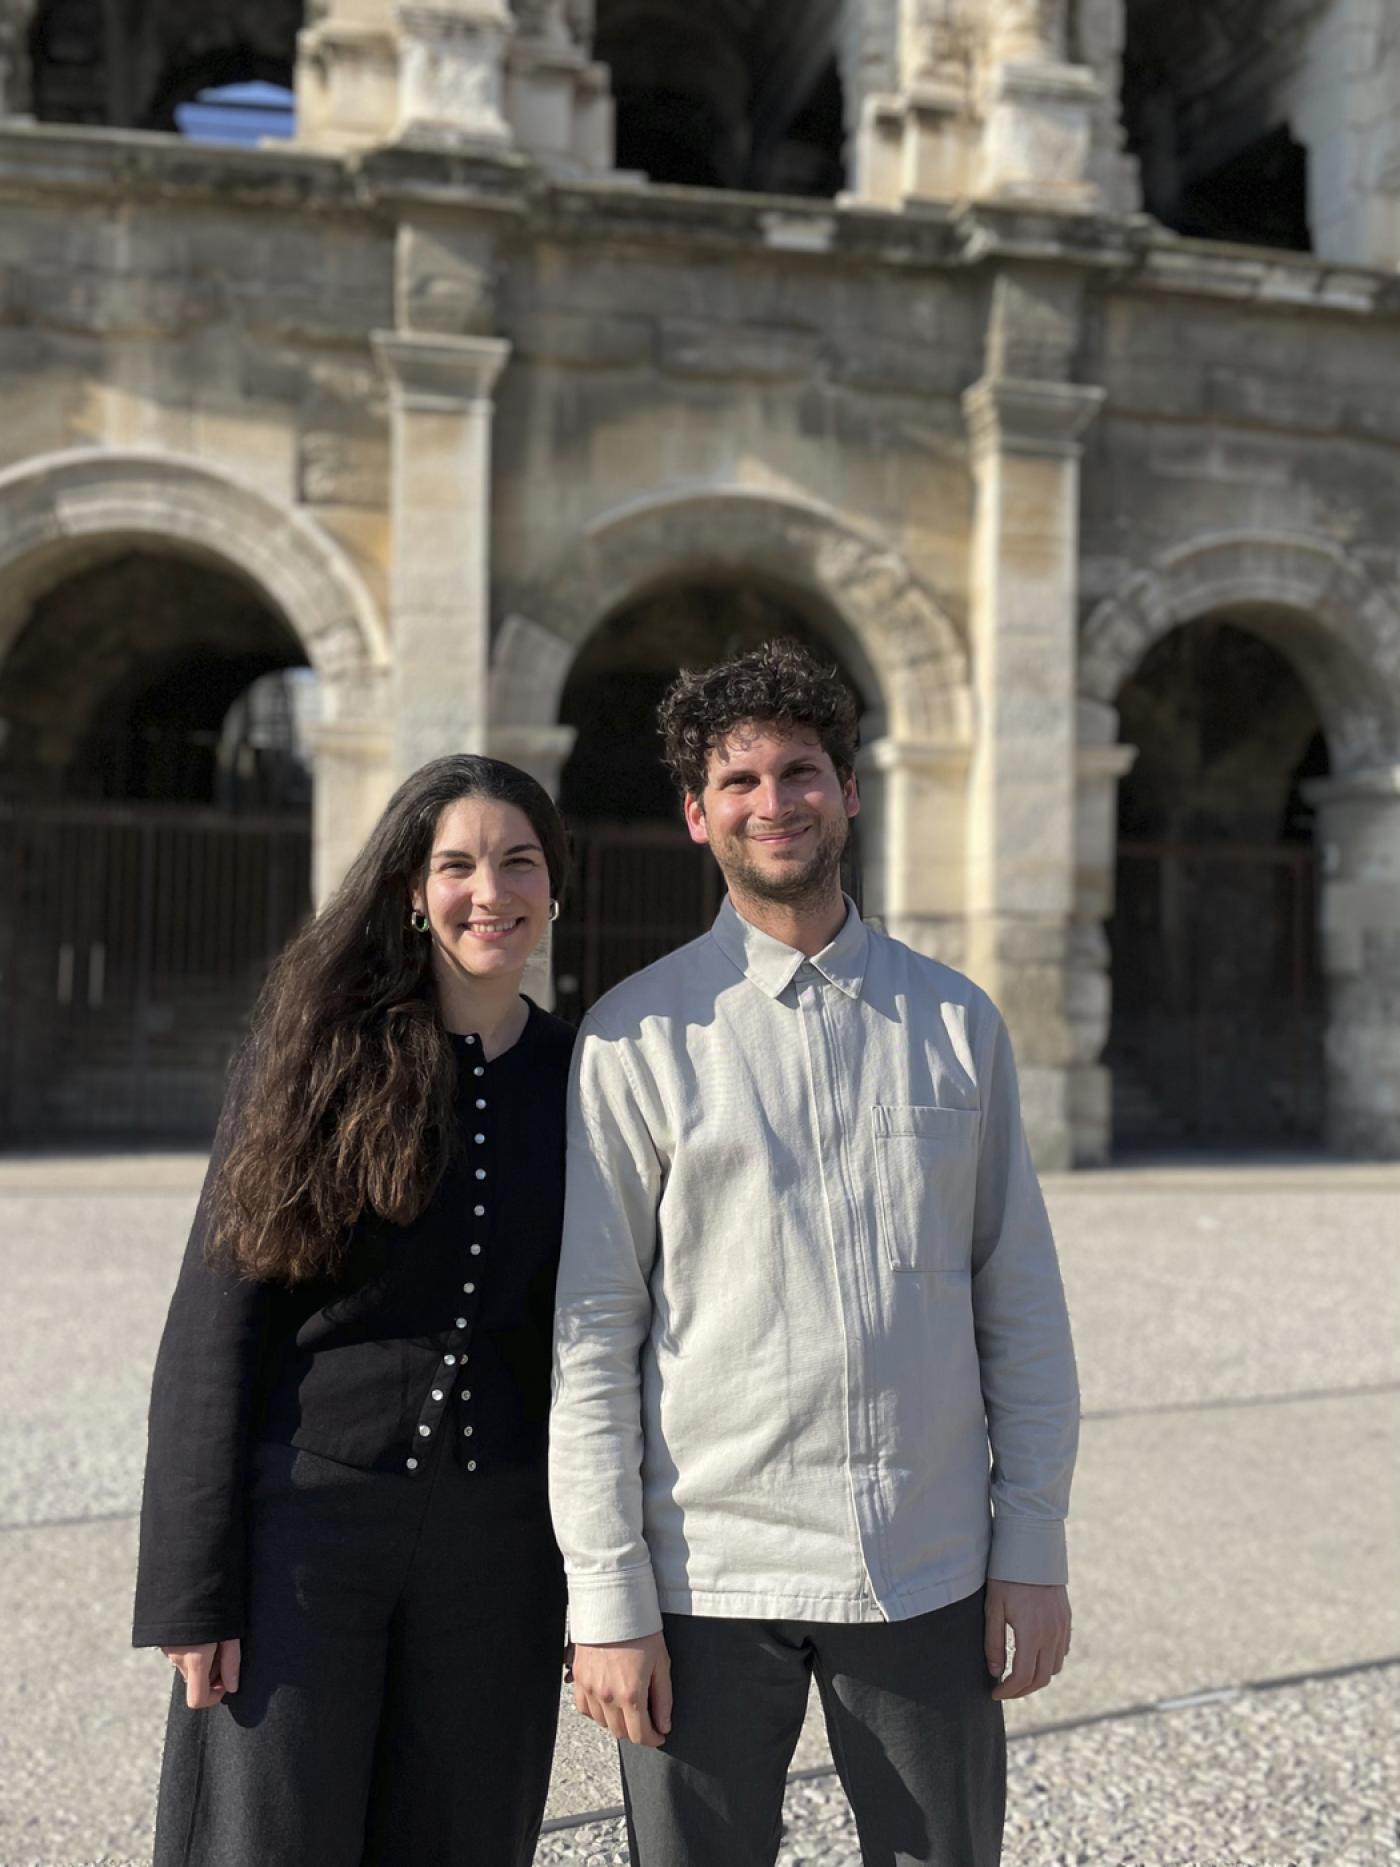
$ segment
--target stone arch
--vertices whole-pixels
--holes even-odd
[[[1400,761],[1400,600],[1335,543],[1314,536],[1240,532],[1202,535],[1164,553],[1089,614],[1080,637],[1079,860],[1071,997],[1075,1007],[1076,1149],[1081,1160],[1105,1160],[1110,1150],[1109,1073],[1100,1061],[1111,1018],[1109,959],[1102,923],[1113,913],[1118,781],[1132,761],[1132,748],[1114,745],[1120,689],[1154,644],[1178,626],[1212,615],[1251,630],[1284,654],[1307,687],[1324,731],[1333,776],[1307,787],[1318,812],[1322,867],[1320,922],[1328,999],[1325,1044],[1328,1142],[1342,1152],[1400,1155],[1400,1034],[1385,1008],[1395,1003],[1393,872]]]
[[[1324,725],[1336,772],[1357,771],[1394,758],[1400,750],[1400,602],[1336,544],[1311,536],[1234,532],[1201,536],[1164,553],[1090,614],[1080,634],[1079,687],[1084,700],[1112,709],[1121,686],[1156,642],[1172,628],[1210,614],[1231,615],[1270,641],[1292,662],[1313,696]]]
[[[897,552],[871,541],[821,505],[756,493],[727,490],[648,499],[611,511],[571,542],[542,579],[516,593],[495,648],[492,683],[492,724],[510,728],[554,726],[565,677],[580,646],[597,625],[627,601],[668,581],[729,576],[759,578],[822,606],[844,625],[852,671],[876,700],[880,730],[897,739],[963,744],[969,737],[968,661],[964,644],[950,618]]]
[[[253,584],[287,621],[331,695],[370,685],[388,672],[390,652],[381,617],[365,583],[337,545],[304,513],[270,498],[220,467],[164,452],[82,449],[39,457],[0,473],[0,654],[4,656],[35,599],[56,582],[108,553],[114,544],[139,541],[212,560]]]

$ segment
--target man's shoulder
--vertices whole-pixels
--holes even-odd
[[[613,1040],[641,1037],[645,1028],[655,1021],[683,1017],[687,1001],[710,970],[718,951],[709,930],[695,939],[665,955],[615,985],[594,1002],[585,1015],[580,1028],[582,1036],[594,1035]]]
[[[873,952],[898,982],[917,995],[918,1001],[925,1004],[934,1003],[961,1007],[974,1020],[999,1017],[994,1004],[986,992],[967,975],[954,967],[914,948],[873,924],[870,928]]]

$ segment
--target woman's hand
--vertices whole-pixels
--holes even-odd
[[[226,1695],[237,1692],[241,1662],[241,1640],[233,1639],[187,1647],[162,1646],[161,1650],[180,1673],[185,1683],[187,1706],[191,1709],[206,1709],[219,1704]]]

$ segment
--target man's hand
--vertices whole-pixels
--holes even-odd
[[[985,1655],[989,1671],[999,1682],[991,1695],[998,1700],[1022,1697],[1044,1688],[1061,1670],[1071,1644],[1071,1613],[1067,1590],[1063,1585],[1042,1585],[988,1580],[985,1601]],[[1014,1658],[1011,1672],[1005,1678],[1008,1626],[1014,1634]]]
[[[663,1634],[659,1631],[637,1639],[594,1645],[577,1643],[572,1662],[575,1707],[619,1738],[648,1747],[661,1747],[671,1727],[672,1695],[669,1657]]]
[[[162,1646],[161,1650],[181,1674],[185,1684],[187,1706],[191,1709],[206,1709],[219,1704],[225,1696],[237,1691],[241,1664],[241,1640],[235,1638],[191,1647]]]

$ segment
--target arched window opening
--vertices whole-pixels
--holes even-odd
[[[718,909],[724,887],[709,852],[691,842],[681,818],[679,798],[663,760],[656,715],[661,696],[682,666],[703,667],[782,635],[798,640],[827,662],[841,664],[831,633],[787,592],[757,584],[697,580],[654,591],[617,611],[589,637],[573,666],[561,700],[560,719],[577,730],[576,745],[562,775],[560,802],[573,833],[578,869],[570,903],[557,931],[555,949],[557,1001],[565,1016],[578,1016],[610,985],[704,931]],[[853,833],[843,880],[859,900],[859,845]]]
[[[302,667],[275,671],[258,677],[227,711],[219,737],[216,759],[216,800],[220,808],[233,812],[310,812],[312,790],[312,761],[308,738],[321,716],[321,689],[313,670]]]
[[[208,1139],[223,1095],[226,1063],[268,967],[310,906],[310,777],[306,740],[316,713],[316,684],[296,636],[263,595],[241,577],[206,560],[115,544],[100,563],[87,559],[40,595],[0,666],[0,864],[11,883],[0,897],[0,1016],[9,1036],[0,1056],[0,1135],[121,1139]]]
[[[297,34],[304,21],[304,0],[207,0],[198,8],[176,6],[118,7],[105,0],[39,0],[30,31],[33,103],[38,120],[178,132],[197,140],[242,142],[292,134],[292,87]]]
[[[1297,128],[1316,87],[1310,72],[1316,50],[1309,35],[1323,7],[1300,5],[1282,26],[1272,17],[1270,0],[1182,0],[1168,8],[1153,0],[1128,0],[1123,65],[1123,113],[1128,149],[1139,159],[1145,207],[1168,227],[1189,236],[1307,251],[1314,245],[1309,217],[1308,149]]]
[[[736,0],[722,8],[696,9],[671,0],[599,0],[594,52],[609,67],[616,112],[617,163],[662,184],[834,196],[844,183],[842,91],[835,56],[840,0]]]
[[[1107,930],[1112,954],[1113,1014],[1106,1059],[1113,1073],[1115,1144],[1120,1150],[1313,1144],[1321,1136],[1323,991],[1315,934],[1315,882],[1306,781],[1328,773],[1327,750],[1314,704],[1288,660],[1244,626],[1212,618],[1173,630],[1150,652],[1119,695],[1120,737],[1138,748],[1137,764],[1120,785],[1116,910]]]

